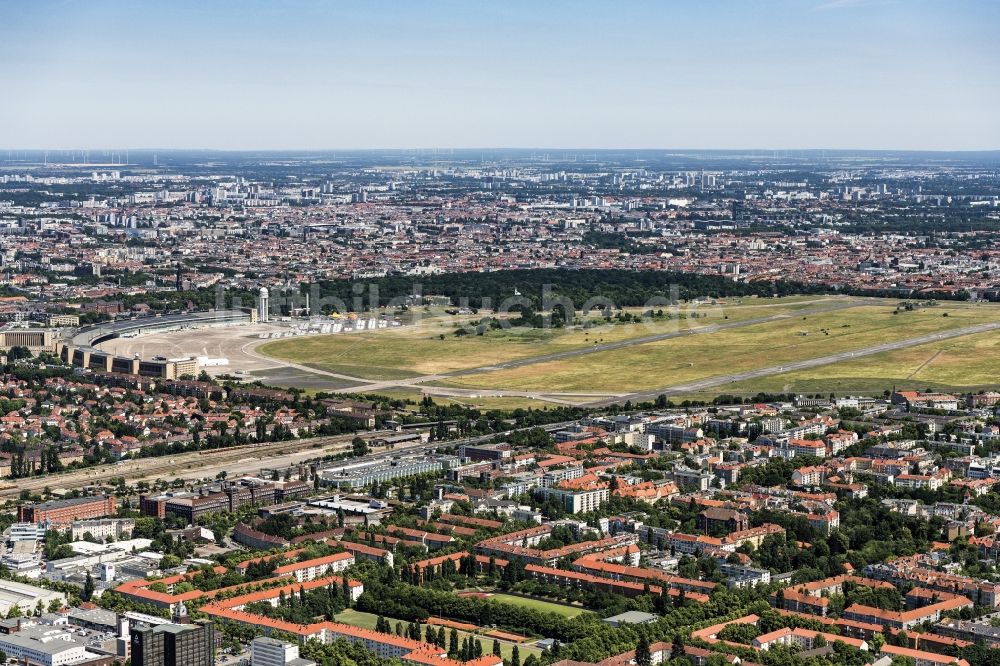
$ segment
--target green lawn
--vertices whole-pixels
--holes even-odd
[[[359,611],[352,609],[346,609],[334,617],[335,621],[367,629],[374,630],[376,623],[377,616],[373,614]],[[395,620],[393,620],[391,625],[395,626]]]
[[[774,375],[749,382],[741,382],[701,393],[683,396],[677,399],[710,399],[720,393],[740,395],[752,395],[760,391],[776,393],[835,393],[840,396],[853,393],[874,394],[896,387],[909,390],[976,391],[1000,386],[1000,332],[989,332],[941,341],[805,370]]]
[[[896,314],[889,305],[870,305],[727,330],[643,344],[630,347],[515,368],[451,378],[438,383],[449,386],[548,392],[624,392],[656,389],[707,377],[717,376],[868,347],[886,342],[993,321],[1000,321],[1000,306],[953,303],[943,303],[936,307]],[[809,369],[806,374],[814,377],[820,369]],[[958,364],[954,370],[960,374],[965,364]],[[969,358],[964,363],[974,365],[976,360]],[[869,359],[859,359],[858,364],[868,363]]]
[[[637,324],[608,324],[592,316],[595,326],[591,328],[573,327],[566,329],[514,329],[490,331],[483,335],[455,336],[454,332],[467,318],[432,317],[413,326],[358,333],[290,338],[266,343],[256,348],[259,354],[332,372],[374,380],[391,380],[484,366],[605,343],[791,312],[843,300],[830,297],[792,297],[785,299],[735,299],[715,304],[681,305],[680,312],[685,315],[696,313],[699,317],[645,322]]]
[[[376,615],[351,609],[346,609],[334,617],[335,621],[367,629],[374,629],[377,617]],[[540,656],[542,651],[530,644],[518,644],[519,655],[522,660],[530,654]],[[515,643],[500,640],[502,657],[506,659],[510,659]],[[492,654],[493,638],[477,637],[483,648],[483,654]],[[385,618],[390,622],[390,626],[395,628],[397,622],[402,622],[405,628],[409,622],[390,618]],[[458,631],[460,641],[469,635],[468,632]],[[445,630],[450,634],[450,627]],[[426,631],[425,625],[421,631]]]
[[[552,612],[567,617],[575,617],[586,611],[582,608],[569,606],[537,599],[530,599],[514,595],[500,594],[493,594],[490,599],[502,602],[534,609],[545,612]]]

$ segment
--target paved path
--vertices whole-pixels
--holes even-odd
[[[243,345],[240,350],[243,354],[259,360],[268,362],[273,364],[273,367],[264,369],[292,368],[310,373],[344,380],[352,382],[365,383],[371,381],[369,380],[355,377],[348,375],[326,371],[305,365],[292,362],[260,354],[256,351],[256,347],[268,342],[272,342],[272,340],[254,340]]]
[[[427,383],[452,378],[523,367],[677,338],[699,335],[813,315],[880,302],[872,299],[853,299],[807,309],[737,321],[697,326],[698,319],[678,320],[678,325],[686,324],[693,327],[679,330],[524,358],[498,364],[488,365],[408,378],[374,381],[362,378],[319,370],[306,365],[279,361],[275,359],[275,363],[305,371],[358,383],[356,386],[332,389],[342,393],[371,393],[395,388],[416,387],[435,395],[448,395],[447,391],[454,391],[451,395],[503,395],[530,397],[559,396],[557,392],[527,392],[492,390],[469,390],[421,386]],[[255,353],[253,341],[244,347],[243,352],[260,358],[267,358]],[[602,392],[590,392],[599,396]],[[554,402],[563,402],[555,398]]]
[[[788,319],[796,319],[806,316],[829,312],[847,308],[857,307],[868,302],[858,299],[802,310],[744,320],[701,326],[696,326],[698,319],[678,320],[678,324],[686,323],[695,327],[681,330],[601,344],[521,359],[499,364],[465,369],[443,373],[436,378],[456,377],[498,370],[516,368],[586,355],[671,339],[716,332]]]
[[[1000,329],[1000,323],[986,323],[942,332],[934,333],[845,352],[793,362],[784,365],[761,368],[733,374],[712,377],[674,385],[655,390],[633,393],[609,399],[602,399],[586,403],[587,406],[603,406],[628,400],[635,402],[654,399],[660,395],[675,395],[694,392],[737,382],[778,374],[816,367],[890,351],[897,350],[943,340]]]
[[[432,382],[555,361],[677,338],[710,333],[802,317],[882,302],[874,299],[853,299],[807,309],[737,321],[713,324],[514,360],[507,362],[409,378],[377,381],[324,371],[304,365],[271,360],[286,366],[328,377],[357,382],[356,386],[333,389],[345,393],[372,393],[387,390],[411,387],[433,396],[472,398],[493,397],[520,397],[568,405],[605,406],[630,400],[634,402],[654,399],[661,394],[668,396],[696,392],[737,382],[815,367],[967,335],[1000,329],[1000,323],[988,323],[886,343],[860,349],[731,374],[706,378],[647,391],[624,393],[606,391],[573,392],[508,390],[497,388],[466,388],[425,385]],[[256,356],[252,343],[243,348],[245,352]]]

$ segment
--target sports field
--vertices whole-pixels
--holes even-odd
[[[532,329],[523,327],[462,336],[454,334],[462,320],[439,317],[428,318],[413,326],[358,333],[285,339],[263,344],[255,349],[258,354],[327,371],[372,380],[402,379],[492,365],[603,344],[794,312],[847,301],[832,297],[791,297],[782,299],[739,299],[713,304],[683,304],[673,319],[624,324],[606,324],[595,314],[590,317],[592,328]]]
[[[333,617],[335,621],[354,626],[374,630],[377,618],[375,614],[363,612],[352,609],[347,609]],[[542,651],[529,643],[518,644],[519,655],[522,660],[529,655],[540,656]],[[510,659],[515,644],[507,641],[500,641],[502,658]],[[477,637],[483,649],[484,654],[492,654],[493,643],[494,639],[485,637]],[[403,621],[392,618],[386,618],[394,630],[397,622],[402,622],[404,628],[408,625],[408,621]],[[459,630],[458,633],[460,642],[470,633]]]
[[[567,617],[574,617],[584,612],[584,608],[573,607],[569,606],[536,599],[531,599],[514,595],[500,594],[492,594],[490,599],[502,602],[531,608],[544,612],[552,612]]]

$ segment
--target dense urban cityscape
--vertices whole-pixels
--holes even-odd
[[[829,0],[734,3],[394,1],[0,2],[0,494],[0,666],[995,666],[1000,663],[1000,161],[999,4],[980,1]]]
[[[650,352],[694,335],[723,346],[746,327],[800,325],[809,315],[860,326],[877,317],[902,320],[900,345],[926,329],[950,341],[991,334],[997,289],[1000,177],[993,155],[931,158],[915,154],[679,154],[393,153],[261,156],[172,153],[110,155],[11,153],[2,163],[5,370],[0,462],[6,504],[1,651],[21,663],[331,664],[352,661],[475,666],[710,664],[990,664],[1000,654],[993,619],[1000,597],[996,546],[1000,392],[958,381],[946,391],[886,384],[872,393],[788,393],[725,381],[709,400],[672,390],[646,397],[545,391],[538,396],[451,387],[433,379],[498,378],[502,372],[435,359],[454,372],[408,375],[404,344],[417,356],[438,343],[460,358],[485,338],[495,361],[524,346],[505,366],[543,368],[568,354],[586,365],[602,354]],[[349,344],[351,365],[323,365],[331,344]],[[554,353],[548,345],[575,331],[594,338]],[[850,356],[869,353],[860,332],[846,338]],[[401,354],[390,369],[378,348]],[[824,352],[839,340],[822,328]]]

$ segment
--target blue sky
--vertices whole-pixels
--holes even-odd
[[[1000,3],[989,0],[868,0],[592,2],[586,0],[349,2],[226,0],[0,0],[0,148],[408,148],[417,147],[999,149],[1000,141]]]

